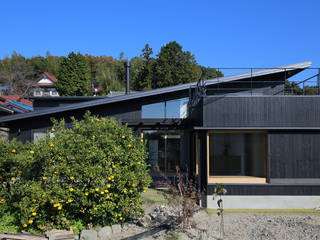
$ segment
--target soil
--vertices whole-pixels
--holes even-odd
[[[225,234],[224,239],[229,240],[237,240],[241,239],[250,240],[268,240],[274,239],[285,240],[320,239],[320,210],[319,214],[315,213],[224,213],[224,222]],[[220,217],[213,213],[208,213],[203,209],[193,216],[190,222],[191,224],[190,228],[183,230],[180,229],[172,230],[157,228],[162,223],[156,224],[151,224],[147,227],[141,227],[134,223],[129,223],[124,226],[121,235],[118,236],[118,239],[130,240],[137,239],[152,240],[156,239],[160,240],[164,240],[215,239],[220,239]],[[151,214],[156,206],[151,206],[146,210],[146,214]]]

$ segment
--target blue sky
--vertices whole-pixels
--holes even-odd
[[[66,55],[72,51],[97,55],[104,55],[116,57],[123,51],[126,57],[131,58],[140,54],[143,47],[148,42],[157,54],[161,47],[171,41],[176,41],[183,46],[183,50],[188,50],[195,55],[197,62],[202,65],[216,67],[273,67],[310,60],[313,61],[313,67],[320,67],[320,33],[319,29],[320,17],[320,0],[227,0],[223,1],[213,0],[204,1],[174,0],[123,0],[119,1],[95,0],[51,0],[11,0],[1,2],[0,12],[1,18],[0,59],[11,54],[13,50],[29,57],[39,55],[45,55],[48,49],[53,55]]]

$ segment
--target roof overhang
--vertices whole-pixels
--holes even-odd
[[[174,86],[168,87],[141,92],[138,92],[126,95],[117,96],[108,98],[99,99],[91,101],[50,108],[35,112],[20,114],[9,116],[0,117],[0,125],[4,126],[7,122],[48,115],[52,115],[57,113],[61,113],[69,111],[85,109],[91,107],[110,104],[115,103],[126,101],[135,100],[162,95],[175,94],[179,93],[184,92],[188,93],[189,89],[196,86],[197,82],[190,83]],[[209,87],[219,83],[229,82],[251,78],[282,73],[286,73],[288,77],[292,76],[297,73],[305,69],[310,67],[312,63],[311,61],[294,64],[282,66],[275,68],[271,68],[239,74],[228,76],[211,79],[205,81],[205,86]]]

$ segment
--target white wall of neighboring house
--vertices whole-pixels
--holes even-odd
[[[38,83],[39,84],[49,84],[54,83],[49,79],[47,78],[43,78],[39,80]]]
[[[59,96],[58,92],[57,92],[55,87],[53,86],[37,86],[39,87],[35,87],[34,90],[33,95],[36,96]],[[55,83],[49,79],[45,77],[43,77],[43,78],[39,80],[37,84],[50,84]]]

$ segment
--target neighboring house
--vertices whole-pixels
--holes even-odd
[[[211,199],[216,183],[223,183],[228,191],[224,199],[224,207],[229,208],[309,208],[320,207],[320,96],[286,96],[285,83],[287,79],[310,67],[311,61],[274,68],[255,71],[203,81],[130,94],[75,103],[66,105],[56,103],[55,107],[47,105],[35,112],[0,117],[0,127],[10,128],[9,138],[24,141],[36,140],[51,128],[50,118],[64,119],[69,126],[71,116],[81,119],[86,110],[102,117],[113,117],[132,128],[136,135],[146,139],[149,155],[150,172],[154,178],[158,177],[157,166],[169,176],[175,174],[175,166],[178,165],[186,173],[195,178],[206,195],[208,208],[216,208],[216,203]]]
[[[58,80],[56,77],[52,75],[47,72],[45,72],[41,75],[43,76],[36,82],[33,93],[34,96],[59,96],[59,95],[56,89],[55,84]]]
[[[0,96],[3,95],[4,95],[11,89],[6,85],[4,86],[0,86]]]
[[[11,114],[20,113],[32,112],[33,110],[33,102],[18,95],[10,95],[8,96],[1,96],[0,99],[0,115],[7,115]]]

